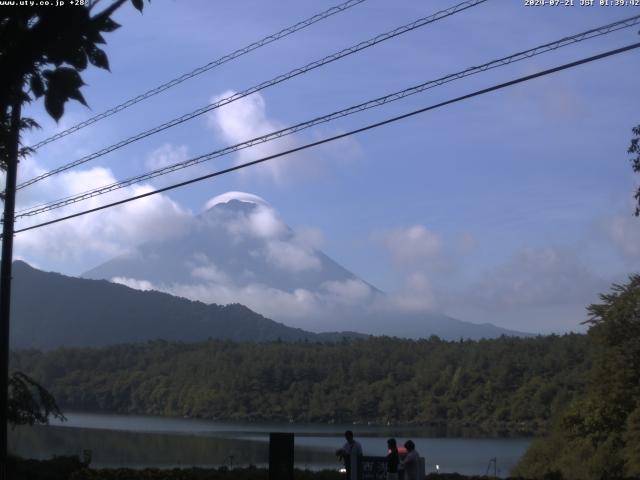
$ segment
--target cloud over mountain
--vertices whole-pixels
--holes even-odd
[[[345,330],[402,336],[427,336],[434,333],[447,337],[459,338],[462,330],[454,328],[455,334],[447,333],[447,325],[457,327],[463,323],[433,311],[429,280],[418,272],[409,275],[405,291],[387,295],[342,267],[316,248],[319,236],[316,231],[296,233],[285,224],[273,207],[260,197],[242,192],[229,192],[207,201],[205,210],[181,234],[172,238],[143,243],[129,253],[117,257],[85,273],[86,278],[105,279],[143,290],[153,289],[204,302],[221,304],[240,303],[272,319],[312,331]],[[417,244],[426,242],[433,249],[433,235],[418,227],[408,230],[408,242],[414,242],[417,254],[423,255],[425,247]],[[397,232],[392,240],[397,243],[402,242],[407,232]],[[494,328],[487,336],[497,335],[498,329]]]
[[[98,258],[106,259],[126,251],[130,246],[158,237],[166,238],[188,228],[193,219],[192,213],[167,196],[161,194],[148,197],[89,215],[79,217],[60,223],[22,233],[15,239],[16,258],[26,258],[34,265],[44,264],[49,268],[67,272],[82,269],[91,259]],[[84,169],[67,171],[47,178],[32,187],[20,191],[17,197],[17,211],[28,208],[56,199],[76,195],[91,189],[118,182],[111,170],[103,167],[93,167]],[[17,229],[47,221],[82,210],[94,208],[115,201],[149,192],[154,189],[148,184],[143,183],[117,190],[108,194],[86,200],[80,204],[72,205],[31,217],[17,219]],[[46,172],[35,160],[28,160],[21,163],[21,178],[26,179]]]

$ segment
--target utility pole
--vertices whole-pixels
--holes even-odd
[[[6,182],[4,204],[1,263],[0,262],[0,480],[7,480],[8,446],[7,430],[8,424],[8,402],[10,311],[12,271],[12,257],[14,230],[15,198],[19,148],[19,141],[21,118],[21,99],[17,95],[11,109],[11,118],[10,133],[7,148]]]

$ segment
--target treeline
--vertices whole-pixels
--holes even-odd
[[[417,424],[445,429],[454,434],[540,434],[545,432],[550,418],[566,404],[584,393],[585,373],[590,366],[589,344],[586,335],[571,335],[528,338],[503,337],[491,340],[448,342],[435,338],[415,341],[387,338],[375,338],[331,344],[297,343],[237,343],[215,340],[192,344],[159,341],[94,349],[61,349],[44,353],[37,351],[19,351],[12,354],[12,368],[23,371],[44,383],[64,410],[146,414],[232,420],[263,420],[305,422],[348,422],[390,424]]]
[[[590,316],[588,336],[591,344],[592,366],[588,372],[585,392],[573,400],[553,418],[549,436],[534,441],[512,474],[532,478],[563,477],[570,480],[594,480],[628,478],[640,478],[640,275],[633,275],[626,285],[614,285],[611,292],[601,296],[601,303],[592,305],[588,309]]]
[[[268,469],[252,467],[229,469],[225,467],[216,468],[132,469],[127,468],[109,469],[92,469],[81,463],[77,457],[56,457],[51,460],[40,461],[36,460],[24,460],[10,457],[8,464],[8,478],[15,480],[264,480],[269,477]],[[294,473],[295,480],[344,480],[344,476],[335,469],[318,471],[302,470],[295,468]],[[470,476],[442,473],[429,473],[423,480],[488,480],[488,477]],[[523,480],[525,479],[509,477],[503,480]],[[557,475],[553,480],[563,480],[563,476]]]
[[[9,456],[7,468],[8,478],[15,480],[263,480],[268,478],[268,471],[263,468],[250,467],[229,469],[225,467],[215,468],[184,468],[162,469],[153,468],[137,469],[122,468],[114,469],[94,469],[83,463],[76,457],[59,456],[49,460],[28,460]],[[327,470],[315,472],[307,470],[294,469],[294,476],[295,480],[344,480],[344,476],[335,470]],[[467,477],[455,476],[452,480],[463,480]]]

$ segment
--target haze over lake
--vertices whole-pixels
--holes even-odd
[[[16,428],[10,435],[10,450],[22,456],[36,458],[48,458],[54,455],[80,454],[85,449],[92,450],[92,467],[147,467],[243,465],[265,466],[268,459],[268,432],[295,432],[295,464],[297,468],[332,469],[340,466],[332,452],[344,442],[342,435],[345,429],[352,429],[363,446],[365,455],[386,455],[386,438],[393,436],[402,442],[409,438],[413,439],[420,454],[426,458],[427,471],[434,471],[437,463],[441,472],[457,472],[465,474],[485,474],[490,458],[497,458],[499,474],[506,476],[532,440],[525,438],[438,438],[427,430],[415,427],[393,427],[346,425],[325,425],[268,423],[216,422],[206,420],[82,413],[67,413],[68,422],[56,422],[49,426]]]

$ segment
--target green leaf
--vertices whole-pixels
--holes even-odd
[[[110,71],[110,69],[107,55],[104,51],[96,47],[94,47],[89,54],[89,60],[94,66],[105,69]]]
[[[79,73],[75,69],[66,67],[58,67],[52,74],[49,80],[49,88],[51,88],[53,82],[58,89],[58,87],[63,91],[68,91],[75,90],[84,85],[84,83]]]
[[[92,47],[95,44],[106,44],[106,42],[104,38],[101,34],[98,26],[95,26],[90,30],[86,32],[87,39]]]
[[[100,25],[100,30],[104,32],[112,32],[121,27],[121,25],[111,19],[111,18],[107,17],[103,20],[101,27]]]
[[[71,52],[67,58],[66,62],[74,67],[79,71],[84,70],[87,66],[88,62],[87,61],[87,56],[81,47],[73,52]]]
[[[12,426],[25,424],[29,425],[38,424],[48,424],[50,416],[64,421],[66,419],[60,410],[53,396],[41,385],[32,378],[21,372],[15,372],[9,377],[8,390],[8,400],[7,413],[8,421]]]
[[[45,89],[44,84],[41,77],[38,73],[34,73],[31,77],[30,82],[30,86],[31,90],[36,98],[40,98],[44,93]]]
[[[143,0],[131,0],[134,7],[141,12],[143,11],[143,5],[144,7]]]
[[[57,122],[62,116],[64,112],[64,103],[59,96],[53,94],[48,91],[45,95],[45,108],[51,117]]]
[[[29,129],[40,128],[40,126],[36,121],[31,118],[27,117],[23,117],[21,120],[20,127],[21,130],[25,129]]]
[[[49,70],[43,72],[42,74],[47,81],[47,86],[45,96],[45,107],[47,111],[56,121],[61,117],[64,112],[64,104],[70,99],[74,99],[86,106],[86,102],[79,89],[85,84],[80,75],[75,69],[66,67],[60,67],[53,71]]]
[[[82,94],[78,88],[77,90],[71,91],[69,93],[69,98],[71,98],[75,100],[88,107],[88,105]]]

